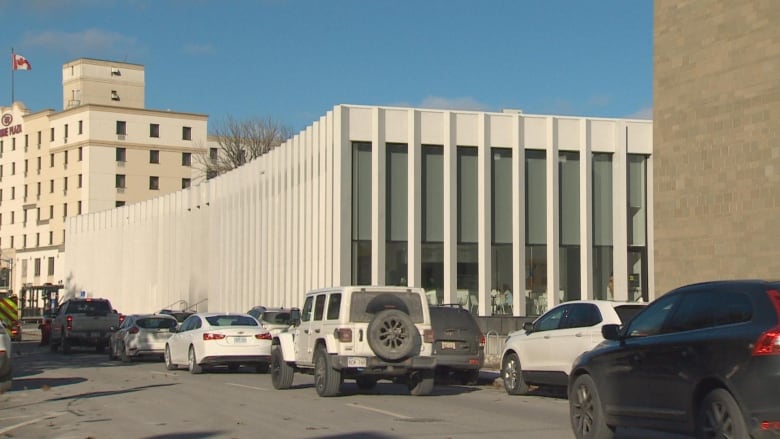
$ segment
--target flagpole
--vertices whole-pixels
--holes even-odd
[[[11,79],[11,105],[13,108],[14,98],[14,86],[15,60],[14,51],[12,47],[11,49],[12,66]]]

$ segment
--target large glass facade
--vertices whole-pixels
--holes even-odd
[[[458,302],[472,312],[476,313],[478,309],[479,298],[478,291],[478,269],[479,265],[478,244],[478,178],[477,147],[457,147],[457,154],[457,262],[457,285],[456,298]]]
[[[367,142],[353,142],[352,147],[352,268],[352,285],[371,285],[371,215],[372,193],[372,168],[371,164],[372,156],[372,144]]]
[[[491,151],[491,231],[492,235],[491,258],[492,271],[491,276],[490,310],[491,314],[512,314],[511,294],[506,294],[513,282],[512,222],[512,149],[494,148]]]
[[[547,298],[547,265],[546,232],[547,225],[546,210],[546,152],[542,150],[526,150],[525,157],[525,186],[526,266],[524,271],[526,276],[527,315],[538,315],[546,310]]]
[[[443,238],[444,205],[443,201],[443,146],[422,145],[421,169],[422,167],[421,184],[422,235],[421,252],[422,287],[426,290],[430,303],[442,303],[444,291]]]
[[[580,299],[581,283],[580,220],[580,213],[579,152],[560,151],[558,159],[559,179],[559,189],[560,193],[559,200],[560,228],[559,232],[560,252],[560,260],[559,275],[560,285],[559,298],[560,302]]]
[[[386,178],[386,253],[385,257],[386,271],[386,284],[391,285],[399,285],[406,286],[408,282],[408,237],[407,233],[408,223],[408,149],[406,144],[386,144],[387,153],[386,162],[387,169]]]
[[[613,173],[612,154],[608,153],[594,153],[592,167],[592,186],[593,242],[593,259],[594,299],[609,300],[614,299],[613,282],[613,219]]]
[[[647,279],[648,275],[647,242],[647,156],[629,153],[628,158],[627,178],[628,184],[627,192],[628,226],[628,268],[629,300],[649,300]]]

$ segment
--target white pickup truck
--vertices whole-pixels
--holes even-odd
[[[339,393],[344,379],[354,379],[360,389],[372,389],[381,378],[407,384],[412,395],[427,395],[433,390],[436,360],[432,355],[433,334],[427,301],[423,289],[391,286],[350,286],[315,290],[307,293],[299,320],[293,322],[293,327],[274,336],[271,352],[271,379],[275,389],[289,389],[295,372],[313,375],[316,392],[321,396],[333,396]]]
[[[63,353],[70,353],[72,346],[84,346],[95,347],[97,352],[103,352],[107,345],[112,332],[120,325],[120,315],[112,308],[109,299],[89,298],[74,298],[67,300],[60,305],[51,323],[50,350],[54,352],[61,348]]]

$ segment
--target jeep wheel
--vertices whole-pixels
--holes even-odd
[[[399,361],[418,353],[421,345],[421,339],[418,329],[407,314],[397,309],[387,309],[376,314],[369,323],[367,329],[367,341],[372,350],[377,356],[386,361]]]
[[[413,372],[409,377],[408,383],[410,394],[414,396],[421,396],[430,394],[432,392],[434,385],[434,370],[421,370]]]
[[[327,351],[323,347],[319,347],[315,354],[315,387],[318,395],[322,397],[327,397],[336,395],[339,393],[341,381],[341,372],[333,368]]]
[[[377,378],[369,376],[361,376],[356,378],[356,383],[358,388],[362,390],[367,390],[372,389],[376,386],[377,382]]]
[[[292,384],[294,376],[294,369],[286,362],[285,362],[280,347],[276,346],[272,348],[271,355],[271,362],[270,371],[272,384],[275,389],[289,389]]]

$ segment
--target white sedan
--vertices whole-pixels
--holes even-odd
[[[0,321],[0,394],[11,389],[12,383],[12,370],[11,366],[12,352],[12,342],[5,325],[1,319]]]
[[[647,305],[643,303],[633,302],[619,302],[596,300],[579,300],[559,304],[536,319],[533,323],[527,322],[522,330],[510,333],[506,339],[501,362],[502,368],[501,373],[506,393],[513,395],[526,393],[530,385],[567,386],[569,373],[574,360],[582,353],[592,349],[604,340],[600,328],[606,324],[625,324]]]
[[[168,370],[175,370],[181,365],[187,365],[188,370],[194,374],[201,373],[204,366],[226,365],[230,370],[235,371],[243,364],[255,366],[257,372],[264,373],[269,370],[272,337],[270,332],[262,327],[254,317],[246,314],[218,313],[197,313],[186,318],[166,343],[164,354],[165,363]]]

